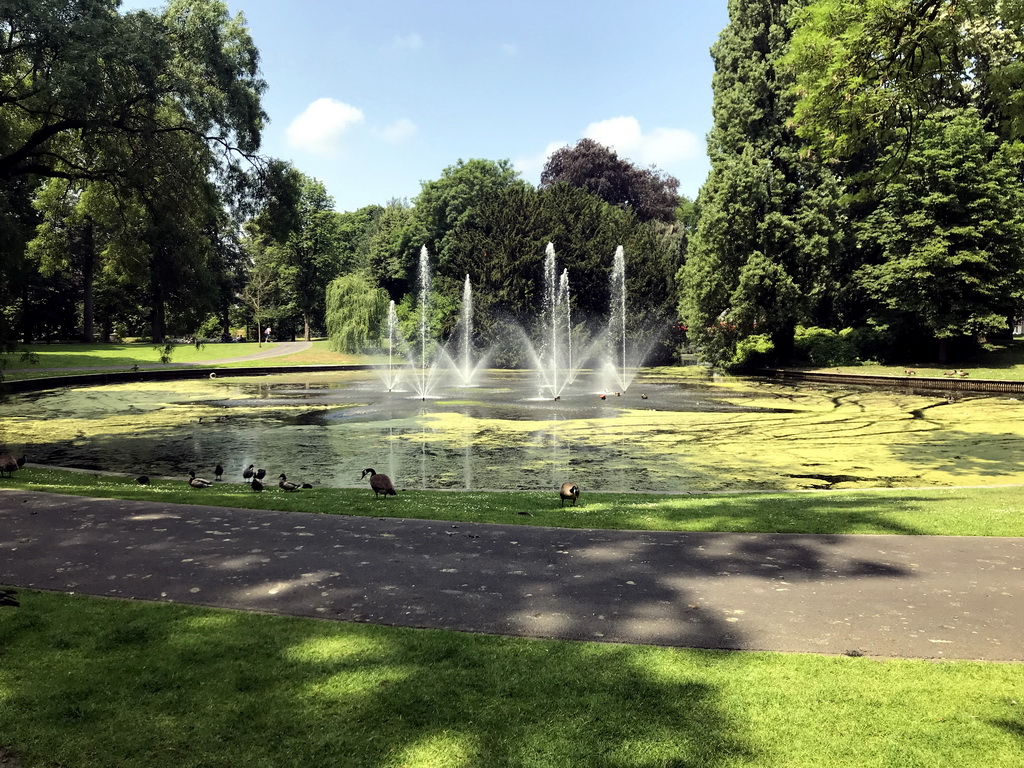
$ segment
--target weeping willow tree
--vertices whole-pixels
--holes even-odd
[[[334,279],[328,286],[326,296],[326,318],[330,347],[338,352],[357,352],[369,346],[377,346],[380,342],[388,314],[389,298],[387,292],[373,284],[367,277],[357,274],[349,274]]]

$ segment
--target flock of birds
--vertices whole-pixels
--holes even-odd
[[[369,476],[370,487],[376,498],[398,495],[390,477],[371,468],[363,469],[360,479],[364,479]],[[254,492],[261,492],[265,487],[264,480],[267,474],[266,470],[251,464],[242,472],[242,478]],[[209,488],[223,479],[224,469],[221,464],[217,464],[214,470],[214,482],[198,476],[195,471],[190,471],[188,483],[191,487],[199,489]],[[580,485],[566,481],[560,488],[560,507],[569,500],[574,507],[580,495]],[[278,486],[282,491],[293,492],[302,489],[312,489],[312,485],[306,482],[296,483],[287,479],[286,474],[279,474]],[[150,478],[144,474],[136,478],[137,483],[144,485],[149,484]],[[5,470],[3,462],[6,455],[0,455],[0,470]],[[24,463],[24,457],[19,460],[19,466]]]
[[[396,496],[397,492],[390,477],[386,474],[378,473],[372,468],[363,470],[360,480],[369,475],[370,486],[376,497]],[[242,478],[254,492],[264,491],[267,471],[251,464],[242,472]],[[188,484],[193,488],[200,489],[208,488],[223,480],[224,468],[219,462],[214,468],[214,481],[198,476],[194,470],[189,472]],[[309,482],[296,482],[288,480],[286,475],[282,473],[278,478],[278,488],[289,493],[304,489],[313,489]],[[143,485],[149,484],[150,478],[146,475],[141,475],[136,478],[136,482]],[[0,469],[3,469],[3,456],[0,456]],[[20,462],[25,463],[23,457]]]
[[[376,498],[398,495],[391,479],[388,475],[376,472],[372,467],[363,470],[360,479],[364,479],[369,476],[370,487]],[[242,477],[255,493],[264,491],[267,471],[251,464],[242,472]],[[219,462],[214,468],[214,482],[198,476],[194,470],[189,472],[188,484],[193,488],[201,489],[208,488],[223,480],[224,468]],[[13,476],[13,472],[23,467],[26,461],[26,455],[16,459],[12,454],[4,453],[0,455],[0,476]],[[574,507],[580,495],[580,485],[566,481],[560,488],[560,507],[570,500]],[[288,492],[314,488],[311,484],[304,482],[298,483],[287,479],[286,475],[282,473],[277,480],[279,489]],[[146,485],[150,484],[150,478],[146,475],[141,475],[136,478],[137,484]]]

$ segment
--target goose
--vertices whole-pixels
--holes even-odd
[[[261,492],[264,487],[263,483],[257,479],[253,478],[251,482],[251,487],[252,491],[257,492]]]
[[[196,476],[194,471],[190,471],[189,485],[194,488],[207,488],[212,486],[211,481]]]
[[[247,482],[249,482],[253,479],[255,466],[254,464],[250,464],[243,472],[243,479]]]
[[[643,400],[647,400],[648,399],[648,395],[646,393],[642,393],[641,395],[641,399]]]
[[[26,461],[25,455],[16,459],[11,453],[0,454],[0,477],[5,473],[10,477],[13,477],[13,472],[23,467]]]
[[[579,484],[568,482],[562,484],[560,491],[560,507],[563,506],[566,500],[572,500],[572,505],[575,506],[580,494],[580,489]]]
[[[382,494],[385,498],[389,495],[398,495],[389,476],[377,473],[373,468],[367,468],[362,471],[361,480],[368,475],[370,476],[370,485],[375,494],[375,498]]]
[[[214,476],[215,481],[221,481],[224,470],[221,464],[218,463],[215,468],[214,472]]]
[[[299,484],[287,480],[286,475],[282,474],[279,477],[279,488],[285,491],[293,492],[298,490],[301,486]]]
[[[146,485],[150,483],[150,478],[145,475],[141,475],[136,478],[136,482],[141,485]]]
[[[264,480],[266,476],[267,472],[264,468],[256,468],[254,477],[259,480]]]

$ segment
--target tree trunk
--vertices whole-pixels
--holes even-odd
[[[948,339],[944,338],[938,339],[938,362],[944,365],[948,359]]]
[[[304,328],[304,341],[311,341],[310,323],[308,314],[303,314]]]

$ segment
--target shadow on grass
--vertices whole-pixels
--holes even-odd
[[[140,605],[23,593],[25,607],[4,615],[0,629],[6,660],[0,670],[0,731],[28,764],[147,766],[477,766],[556,766],[712,768],[754,760],[742,723],[723,711],[717,686],[702,681],[698,666],[733,663],[728,655],[685,656],[669,675],[642,649],[316,623],[166,605]]]

